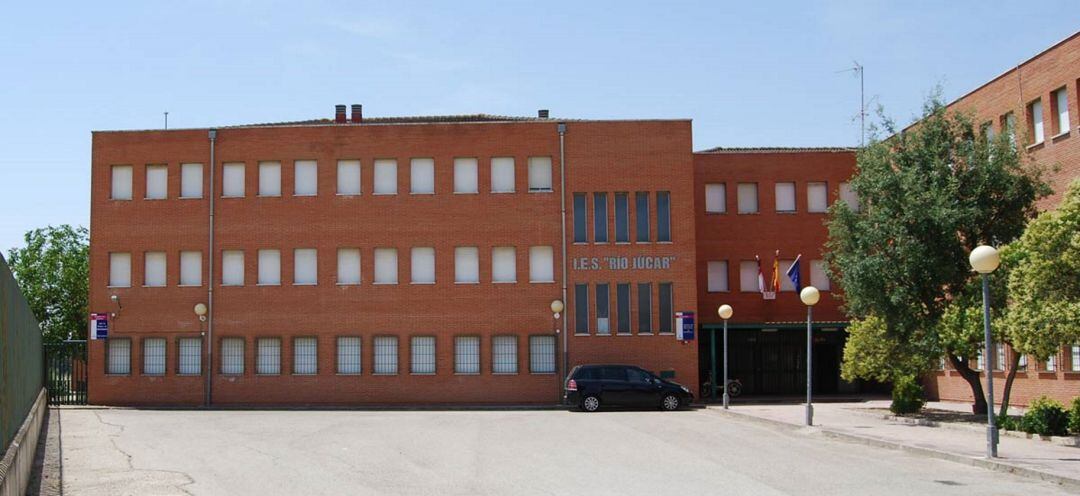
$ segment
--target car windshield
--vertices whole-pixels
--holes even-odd
[[[628,376],[630,382],[641,383],[646,383],[651,381],[652,375],[644,371],[639,369],[634,369],[632,368],[627,370]]]

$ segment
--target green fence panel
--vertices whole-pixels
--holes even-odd
[[[25,419],[43,386],[43,356],[42,337],[39,325],[12,274],[4,257],[0,253],[0,454],[5,450]]]

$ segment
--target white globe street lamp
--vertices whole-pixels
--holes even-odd
[[[811,286],[807,286],[801,290],[799,297],[802,302],[807,306],[807,332],[806,365],[807,369],[806,374],[806,398],[805,425],[809,426],[813,426],[812,386],[812,307],[819,302],[820,296],[819,290],[815,287]]]
[[[728,320],[733,316],[733,308],[729,305],[725,304],[718,307],[718,315],[723,321],[723,380],[722,384],[723,390],[723,409],[729,409],[728,366]],[[715,402],[716,390],[716,371],[715,342],[715,332],[713,333],[713,345],[711,348],[712,352],[713,376],[712,398]]]
[[[989,275],[1000,266],[1000,255],[994,247],[986,245],[981,245],[972,250],[969,256],[969,262],[975,272],[981,274],[982,284],[984,331],[984,354],[986,363],[995,363],[996,357],[991,356],[993,350],[990,319]],[[992,366],[984,366],[987,384],[987,458],[993,458],[997,456],[997,448],[998,434],[994,416],[994,403]]]

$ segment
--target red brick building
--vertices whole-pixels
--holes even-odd
[[[982,130],[996,136],[1006,132],[1039,163],[1057,169],[1047,171],[1046,179],[1054,189],[1054,194],[1040,202],[1040,208],[1051,209],[1058,204],[1070,182],[1080,177],[1080,110],[1076,104],[1080,99],[1080,33],[1076,33],[952,102],[949,108],[973,113]],[[1040,395],[1047,394],[1064,401],[1080,395],[1080,343],[1063,348],[1047,362],[1038,362],[1028,357],[1022,357],[1022,366],[1012,387],[1011,404],[1026,404]],[[944,367],[928,380],[929,393],[941,399],[971,401],[971,389],[958,373]],[[1001,345],[991,360],[995,377],[1005,378],[1005,365],[1012,350]],[[995,392],[1000,402],[1003,387],[996,386]],[[981,358],[972,360],[972,364],[981,368],[983,362]]]

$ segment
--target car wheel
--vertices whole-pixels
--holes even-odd
[[[600,401],[598,397],[594,395],[590,395],[583,398],[581,405],[582,410],[589,412],[594,412],[598,410],[600,406]]]
[[[679,397],[673,394],[669,394],[665,396],[664,395],[661,405],[664,410],[669,411],[673,411],[678,409],[681,405],[681,401]]]
[[[741,394],[742,390],[742,385],[736,382],[732,382],[730,386],[730,397],[737,397]]]

